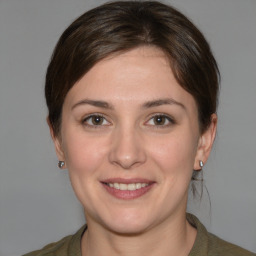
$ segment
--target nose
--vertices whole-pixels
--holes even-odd
[[[128,170],[139,166],[145,162],[146,160],[146,153],[144,149],[143,144],[142,138],[139,133],[135,129],[131,128],[122,129],[120,128],[114,133],[112,137],[111,148],[109,155],[109,161],[113,164],[122,168],[123,169]]]

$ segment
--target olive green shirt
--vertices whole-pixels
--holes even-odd
[[[230,243],[223,240],[208,232],[203,225],[195,216],[191,214],[187,214],[187,218],[190,224],[197,229],[197,234],[195,242],[188,256],[252,256],[256,254],[248,251],[242,248]],[[57,242],[48,245],[42,249],[32,252],[22,256],[81,256],[81,248],[80,246],[81,242],[81,238],[86,229],[86,226],[83,226],[78,232],[73,235],[68,236]]]

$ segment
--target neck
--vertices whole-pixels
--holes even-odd
[[[196,230],[187,222],[185,214],[184,216],[179,216],[179,219],[167,222],[169,223],[164,222],[151,229],[141,233],[132,235],[128,235],[118,234],[105,229],[100,225],[88,223],[88,228],[82,239],[82,256],[96,256],[101,255],[104,251],[104,255],[121,256],[138,256],[145,255],[149,256],[154,255],[168,256],[175,255],[188,255],[194,243],[196,236]]]

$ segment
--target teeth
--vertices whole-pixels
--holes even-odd
[[[135,190],[136,190],[136,185],[134,184],[128,184],[127,188],[128,186],[128,190],[132,191]]]
[[[119,189],[120,189],[119,183],[115,183],[113,184],[114,188]]]
[[[119,184],[119,189],[122,190],[127,190],[127,186],[128,188],[127,184]]]
[[[128,184],[120,183],[107,183],[107,184],[109,187],[121,190],[126,190],[133,191],[139,189],[140,189],[149,185],[148,183],[132,183]]]
[[[141,183],[136,183],[136,189],[140,189],[142,187]]]

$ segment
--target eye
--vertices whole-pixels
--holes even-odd
[[[103,116],[95,114],[96,115],[91,115],[87,117],[84,119],[83,120],[83,124],[87,125],[88,126],[105,126],[110,124]]]
[[[150,119],[147,123],[147,125],[154,126],[167,126],[171,124],[174,124],[175,123],[173,119],[170,117],[166,115],[162,114],[157,114],[159,115],[156,115],[150,118]]]

